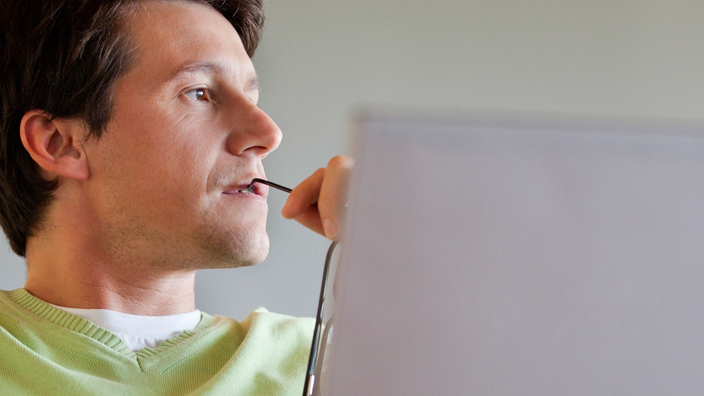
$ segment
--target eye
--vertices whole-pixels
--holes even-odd
[[[210,101],[210,96],[207,88],[195,88],[185,92],[184,94],[197,101]]]

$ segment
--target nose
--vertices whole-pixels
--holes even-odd
[[[273,120],[260,108],[248,98],[244,98],[233,104],[234,110],[230,119],[231,131],[227,137],[226,148],[228,152],[234,155],[241,156],[247,154],[254,155],[262,159],[272,151],[278,147],[282,138],[282,132]]]

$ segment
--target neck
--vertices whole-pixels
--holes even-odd
[[[29,240],[26,258],[28,270],[25,289],[36,297],[54,305],[73,308],[106,309],[130,314],[159,316],[189,312],[195,310],[194,288],[195,270],[183,270],[165,269],[161,266],[142,257],[121,255],[117,257],[102,253],[95,247],[101,244],[89,237],[82,237],[76,233],[54,232],[53,235],[41,234]],[[65,238],[56,237],[59,235],[70,236]]]
[[[24,288],[34,296],[49,303],[63,307],[91,309],[105,309],[137,315],[159,316],[190,312],[195,310],[193,289],[194,285],[194,274],[181,274],[168,277],[161,276],[157,279],[134,279],[134,277],[123,278],[102,273],[94,277],[90,268],[75,268],[77,275],[69,275],[72,271],[60,270],[44,271],[30,270]]]

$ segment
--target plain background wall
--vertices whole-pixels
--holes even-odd
[[[269,179],[292,187],[336,155],[347,151],[349,115],[360,105],[420,106],[459,109],[544,111],[566,113],[704,120],[704,3],[700,0],[447,0],[440,2],[408,0],[265,0],[267,16],[263,40],[254,61],[263,86],[260,106],[276,120],[284,133],[283,145],[265,161]],[[202,271],[197,274],[197,305],[204,311],[241,318],[254,308],[262,305],[273,311],[304,316],[314,315],[327,240],[279,216],[285,194],[272,190],[270,196],[269,234],[272,242],[270,257],[254,268]],[[23,261],[12,255],[4,242],[0,247],[0,289],[13,289],[22,286],[25,273]],[[418,193],[427,193],[427,187],[419,184]]]

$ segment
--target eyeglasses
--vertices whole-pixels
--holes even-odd
[[[321,396],[327,394],[324,377],[330,352],[334,326],[335,296],[335,282],[330,283],[330,279],[336,280],[337,266],[339,259],[339,244],[333,240],[327,252],[324,268],[315,325],[303,392],[303,396]],[[264,179],[254,178],[247,188],[251,190],[254,183],[262,183],[290,194],[291,189]]]

